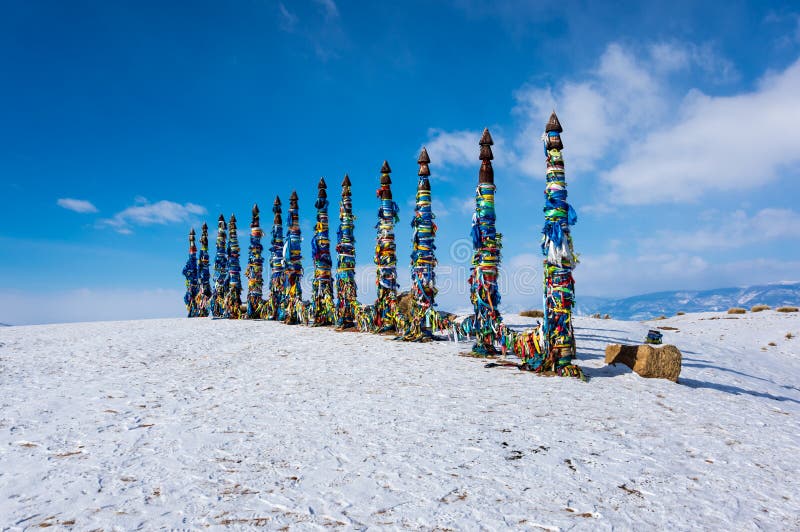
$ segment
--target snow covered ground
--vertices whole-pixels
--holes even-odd
[[[738,316],[707,312],[645,323],[578,318],[579,359],[590,381],[541,377],[507,368],[484,368],[484,361],[458,356],[468,344],[404,344],[384,337],[263,322],[179,319],[0,328],[0,528],[11,530],[52,526],[113,530],[208,527],[319,529],[328,527],[410,529],[788,529],[800,529],[800,315],[766,312]],[[623,366],[605,367],[602,354],[606,343],[641,342],[650,326],[677,327],[664,336],[684,352],[681,383],[639,378]],[[531,320],[508,316],[507,321],[522,324]]]

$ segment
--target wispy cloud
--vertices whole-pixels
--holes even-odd
[[[470,213],[475,211],[476,205],[476,200],[474,196],[464,198],[460,199],[454,199],[453,203],[457,206],[458,210],[463,213]]]
[[[581,294],[610,297],[622,297],[665,290],[686,289],[700,289],[712,287],[741,286],[772,282],[778,279],[796,279],[800,266],[800,262],[761,258],[725,261],[706,259],[694,253],[658,253],[646,254],[630,257],[614,251],[605,254],[581,256],[581,262],[574,272],[576,288]]]
[[[302,20],[282,2],[278,2],[279,26],[281,30],[298,36],[306,41],[313,51],[314,55],[320,60],[324,62],[337,58],[341,49],[347,47],[349,40],[342,27],[339,9],[334,0],[315,0],[320,9],[321,13],[306,12]]]
[[[599,175],[609,185],[606,199],[617,204],[644,204],[697,201],[710,191],[748,189],[766,184],[776,178],[781,170],[800,161],[800,154],[794,148],[800,141],[800,101],[796,89],[800,81],[800,62],[781,72],[765,76],[754,91],[730,96],[708,96],[694,88],[682,97],[668,92],[667,74],[694,66],[719,78],[734,79],[738,74],[730,62],[717,56],[711,47],[658,42],[636,55],[614,43],[606,49],[592,75],[582,82],[568,81],[554,88],[529,88],[519,92],[520,107],[533,124],[521,140],[521,150],[541,128],[541,117],[546,115],[551,105],[557,108],[567,131],[565,137],[572,167],[580,171],[599,171],[601,162],[610,168]],[[541,163],[537,148],[522,159],[524,172],[539,171]],[[752,131],[769,131],[771,140],[756,152],[752,148]]]
[[[326,17],[331,18],[335,18],[339,16],[338,8],[334,0],[315,0],[316,3],[322,7],[325,13]]]
[[[503,135],[493,133],[494,140],[500,147],[495,152],[499,164],[511,162],[527,175],[539,175],[542,170],[542,158],[540,138],[545,121],[553,108],[557,110],[567,130],[565,137],[570,156],[570,168],[580,173],[595,169],[617,141],[613,132],[624,130],[630,135],[646,130],[663,120],[668,108],[659,73],[684,68],[690,61],[691,53],[684,53],[670,65],[655,67],[654,54],[672,57],[671,52],[676,52],[675,46],[664,44],[644,53],[646,58],[637,58],[622,45],[613,43],[606,48],[599,58],[596,66],[578,80],[566,80],[555,85],[524,85],[514,93],[516,103],[512,111],[520,126],[505,144]],[[431,129],[429,133],[429,152],[440,151],[443,164],[463,165],[475,163],[478,132]]]
[[[483,130],[465,130],[447,131],[432,127],[428,132],[428,139],[425,144],[433,165],[441,165],[445,167],[474,167],[478,161],[479,147],[478,143]],[[494,165],[502,167],[513,164],[516,159],[516,155],[513,150],[508,149],[504,136],[498,128],[489,128],[494,142],[492,149],[495,157]]]
[[[707,76],[712,82],[720,84],[738,81],[741,75],[731,60],[719,54],[711,44],[707,43],[700,44],[670,41],[654,43],[647,47],[647,52],[650,56],[646,60],[651,63],[655,70],[667,73],[678,71],[685,71],[696,67]]]
[[[451,210],[446,206],[447,204],[441,200],[437,198],[432,198],[432,209],[436,216],[436,217],[441,218],[449,216],[451,214]]]
[[[506,0],[502,2],[488,2],[480,0],[452,0],[452,4],[468,18],[474,20],[484,21],[493,19],[498,21],[503,26],[504,30],[517,37],[521,37],[534,23],[551,22],[558,18],[558,4],[545,2],[532,2],[528,0]]]
[[[553,85],[526,85],[515,93],[517,104],[513,112],[522,120],[522,127],[515,139],[515,147],[520,153],[521,170],[529,175],[539,175],[542,166],[541,146],[538,140],[547,117],[553,109],[557,111],[566,129],[565,143],[569,153],[570,167],[579,172],[596,170],[608,157],[615,157],[621,144],[627,146],[633,144],[635,140],[669,122],[674,105],[680,100],[680,96],[670,93],[670,76],[697,67],[717,80],[724,78],[729,79],[738,75],[731,62],[716,55],[710,46],[667,42],[660,42],[636,48],[615,43],[608,45],[593,68],[576,79],[568,79]],[[626,133],[624,141],[617,137],[621,131]]]
[[[279,2],[278,5],[280,17],[280,26],[282,30],[290,33],[295,31],[296,25],[297,27],[298,17],[294,13],[290,12],[286,6],[281,2]]]
[[[764,17],[763,22],[770,24],[773,35],[775,35],[774,41],[778,48],[790,47],[800,43],[800,14],[793,12],[778,12],[770,9]]]
[[[206,214],[207,210],[202,206],[191,203],[181,204],[166,200],[150,203],[146,198],[136,198],[135,204],[117,213],[111,218],[101,220],[99,225],[113,228],[118,232],[124,234],[132,233],[132,226],[137,225],[145,226],[157,224],[161,225],[188,221],[192,216]]]
[[[95,213],[99,210],[90,202],[91,201],[71,198],[59,198],[57,201],[57,205],[65,209],[79,213]]]
[[[708,192],[752,189],[770,183],[800,162],[800,109],[800,60],[782,71],[765,74],[754,90],[726,96],[710,96],[695,88],[681,93],[671,76],[695,70],[712,83],[736,80],[740,76],[734,65],[707,44],[660,42],[637,46],[608,45],[593,68],[579,77],[554,84],[526,85],[515,92],[516,104],[513,113],[519,118],[519,127],[503,146],[505,159],[526,175],[537,176],[543,171],[540,136],[546,119],[555,108],[565,128],[564,138],[573,178],[592,172],[606,184],[597,201],[631,205],[700,201]],[[448,131],[433,129],[429,131],[429,150],[443,165],[462,166],[474,163],[476,133],[462,130]],[[768,132],[769,140],[753,150],[753,132]]]
[[[678,201],[697,201],[709,191],[750,189],[768,184],[776,179],[782,171],[800,162],[800,152],[796,149],[800,142],[800,64],[800,60],[782,72],[766,76],[753,92],[723,97],[708,96],[696,90],[688,94],[681,106],[679,119],[673,124],[648,132],[638,144],[636,153],[626,152],[619,162],[600,177],[611,186],[611,193],[623,204],[642,204]],[[768,132],[769,142],[758,142],[758,150],[754,149],[753,132]]]
[[[608,253],[582,255],[574,276],[586,294],[619,297],[662,290],[698,288],[717,286],[741,286],[797,277],[798,261],[784,261],[770,257],[774,242],[780,242],[782,246],[793,247],[800,238],[800,213],[789,209],[769,207],[750,214],[742,210],[726,214],[713,211],[697,217],[695,229],[679,229],[673,228],[658,230],[651,236],[623,242],[610,241]],[[728,261],[720,259],[720,252],[743,248],[751,249],[753,254],[761,258]]]
[[[640,246],[645,249],[657,249],[679,251],[699,251],[723,249],[734,249],[778,239],[800,239],[800,214],[790,209],[765,208],[752,215],[740,210],[724,216],[717,216],[705,226],[691,231],[678,231],[670,229],[658,231],[655,238],[647,238],[639,241]]]
[[[477,141],[480,137],[480,132],[464,130],[458,131],[446,131],[441,129],[431,128],[428,132],[429,139],[426,143],[426,148],[434,162],[443,166],[457,166],[462,167],[474,165],[477,155]]]

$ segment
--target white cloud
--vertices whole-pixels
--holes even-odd
[[[797,261],[782,261],[770,257],[776,245],[774,241],[788,241],[800,239],[800,213],[788,209],[765,208],[751,215],[742,210],[724,215],[718,213],[709,220],[699,220],[703,225],[695,230],[681,231],[670,229],[657,231],[655,236],[627,243],[617,242],[612,246],[613,251],[596,255],[582,255],[574,274],[580,293],[602,296],[621,297],[664,290],[736,286],[743,286],[796,278],[800,265]],[[728,261],[720,260],[717,251],[737,249],[747,247],[754,259]]]
[[[424,144],[431,159],[431,166],[440,165],[444,167],[474,167],[477,175],[477,169],[480,165],[479,158],[479,142],[483,130],[469,130],[447,131],[431,127],[428,131],[429,140]],[[492,165],[499,166],[509,165],[517,156],[507,147],[503,136],[494,132],[489,128],[494,142],[492,149],[495,159]]]
[[[654,248],[674,250],[699,251],[717,249],[733,249],[778,239],[800,239],[800,214],[790,209],[765,208],[750,216],[740,210],[715,220],[713,224],[691,231],[682,231],[666,230],[658,231],[656,237],[645,239],[640,242],[643,248]]]
[[[526,87],[516,92],[517,105],[513,112],[522,119],[525,125],[513,144],[520,154],[521,170],[528,175],[540,175],[544,170],[544,157],[540,137],[544,129],[544,125],[552,110],[557,108],[561,121],[569,129],[563,137],[569,156],[568,162],[570,171],[575,170],[579,172],[593,169],[596,163],[605,153],[612,140],[611,135],[613,131],[605,107],[605,98],[595,89],[586,83],[568,83],[559,88],[557,98],[551,88]]]
[[[474,165],[478,154],[478,141],[480,137],[480,132],[468,131],[457,131],[449,132],[433,128],[428,131],[429,139],[425,145],[431,158],[431,164],[435,163],[444,166],[465,166]]]
[[[630,257],[617,251],[599,255],[581,255],[580,263],[573,273],[576,283],[576,293],[601,296],[622,297],[671,289],[696,287],[701,280],[706,280],[708,276],[709,263],[701,257],[685,253],[656,253]]]
[[[100,225],[114,228],[118,232],[124,234],[131,234],[131,225],[163,225],[171,223],[184,222],[188,220],[193,216],[206,214],[206,209],[199,205],[191,203],[180,204],[171,201],[163,200],[153,203],[148,202],[145,198],[138,197],[133,205],[116,214],[112,218],[101,220]]]
[[[795,279],[800,268],[800,262],[761,258],[730,261],[709,261],[693,253],[655,253],[632,257],[615,252],[605,254],[581,256],[581,262],[573,273],[576,281],[576,293],[579,300],[582,294],[617,298],[666,290],[687,289],[706,289],[712,287],[745,286],[773,282],[777,279]]]
[[[627,151],[616,165],[600,176],[611,187],[611,193],[619,203],[642,204],[677,201],[697,201],[707,192],[718,190],[743,190],[765,185],[778,178],[782,171],[800,162],[800,90],[800,60],[780,73],[765,77],[754,92],[725,97],[713,97],[694,91],[687,96],[681,107],[679,120],[674,124],[648,133],[642,141]]]
[[[692,90],[680,101],[678,112],[672,113],[671,97],[666,91],[665,74],[695,66],[719,79],[729,80],[739,76],[731,62],[716,55],[709,46],[658,43],[650,46],[648,56],[637,58],[617,44],[610,44],[601,57],[597,67],[584,82],[567,81],[555,88],[527,87],[517,92],[517,111],[527,123],[515,145],[521,153],[522,170],[531,176],[540,173],[543,163],[540,149],[535,141],[551,108],[556,106],[567,131],[564,136],[570,167],[580,172],[596,170],[602,161],[611,160],[611,169],[600,175],[610,186],[615,203],[636,204],[696,200],[707,191],[751,188],[775,179],[781,169],[800,161],[800,153],[794,148],[800,141],[800,100],[796,93],[800,82],[800,67],[797,63],[781,73],[767,76],[754,92],[727,97],[712,97]],[[769,132],[769,140],[753,150],[752,136],[755,131]]]
[[[547,118],[554,108],[567,129],[564,139],[570,154],[569,167],[579,172],[595,169],[599,163],[620,140],[615,134],[621,130],[632,135],[646,130],[663,121],[669,108],[663,77],[673,71],[684,69],[701,60],[710,65],[714,56],[708,48],[681,47],[675,44],[661,43],[650,48],[650,53],[638,58],[620,44],[611,43],[598,60],[598,64],[579,81],[567,80],[552,86],[526,85],[515,92],[516,105],[513,111],[522,125],[508,144],[501,135],[496,135],[495,165],[517,165],[526,175],[540,175],[544,164],[540,138]],[[479,131],[444,131],[440,129],[430,129],[428,146],[432,159],[437,152],[437,161],[445,165],[465,166],[475,164]]]
[[[662,121],[668,109],[665,87],[651,57],[638,58],[620,44],[610,44],[599,59],[597,66],[580,81],[568,80],[553,87],[526,86],[514,93],[517,103],[514,111],[524,125],[514,144],[520,153],[521,170],[529,175],[540,175],[545,167],[540,138],[546,121],[552,110],[556,110],[565,128],[565,150],[569,155],[568,168],[581,172],[592,170],[616,147],[630,143],[630,138]],[[671,56],[672,46],[664,44],[656,48],[658,55]],[[677,59],[681,67],[688,63],[688,59]]]
[[[67,198],[59,198],[57,201],[57,205],[68,210],[80,213],[95,213],[99,211],[92,203],[86,200]]]
[[[723,190],[744,190],[768,183],[800,160],[800,90],[800,61],[779,73],[766,75],[754,91],[727,96],[708,96],[697,90],[678,92],[672,76],[695,70],[713,83],[728,82],[740,76],[732,62],[716,53],[710,44],[659,42],[638,47],[609,44],[593,67],[579,79],[567,79],[552,85],[527,85],[516,91],[514,112],[521,124],[496,163],[515,165],[526,175],[540,176],[544,166],[540,136],[550,111],[555,108],[565,127],[564,138],[571,180],[589,172],[598,172],[605,184],[602,201],[617,204],[645,204],[696,201],[708,192]],[[474,164],[477,132],[429,130],[431,150],[443,165],[464,166]],[[756,147],[752,142],[755,132],[768,137]]]
[[[744,285],[797,277],[798,263],[771,258],[777,245],[800,238],[800,212],[768,206],[769,197],[759,191],[785,172],[798,172],[800,151],[800,62],[765,76],[751,89],[726,96],[711,96],[689,88],[689,79],[701,79],[712,85],[736,80],[739,75],[734,65],[708,45],[661,42],[635,47],[612,43],[602,52],[595,66],[581,76],[547,84],[526,85],[515,93],[518,129],[504,128],[506,154],[495,150],[496,163],[504,162],[526,175],[541,176],[545,167],[540,136],[552,108],[557,111],[563,125],[569,179],[592,172],[599,182],[591,195],[582,190],[586,202],[579,211],[602,215],[614,213],[616,218],[630,217],[631,209],[619,209],[620,204],[643,205],[654,203],[704,201],[693,222],[649,232],[652,238],[615,242],[610,253],[583,256],[575,274],[579,293],[620,297],[659,290]],[[434,164],[455,168],[477,168],[479,131],[430,129],[427,146]],[[714,212],[707,196],[726,189],[760,192],[744,210],[732,213]],[[541,269],[538,253],[504,259],[505,278],[531,277],[531,264]],[[764,258],[730,261],[719,252],[747,247],[748,256]],[[508,303],[531,297],[514,295],[517,287],[505,298]],[[465,212],[475,208],[471,197],[462,204]],[[462,202],[453,201],[454,212]]]

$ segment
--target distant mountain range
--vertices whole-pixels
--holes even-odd
[[[699,291],[684,290],[659,292],[618,299],[578,296],[576,310],[577,315],[608,314],[614,319],[631,320],[645,320],[664,315],[673,317],[678,311],[692,312],[725,311],[732,307],[743,307],[748,309],[755,304],[764,304],[773,307],[784,305],[800,305],[800,282],[782,282],[773,284],[744,287],[723,288]]]
[[[773,308],[784,305],[800,306],[800,282],[782,282],[772,284],[741,287],[722,288],[699,291],[686,290],[657,292],[617,299],[578,295],[575,311],[578,316],[586,316],[598,313],[602,315],[609,314],[612,318],[622,320],[645,320],[661,316],[674,316],[679,310],[687,313],[700,312],[725,311],[732,307],[742,307],[748,309],[755,304],[765,304]],[[502,313],[515,313],[540,306],[513,304],[503,304]],[[472,314],[472,307],[464,307],[451,311],[460,317]],[[12,326],[10,324],[0,323],[0,327]]]

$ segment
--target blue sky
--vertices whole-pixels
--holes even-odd
[[[539,136],[554,107],[562,122],[570,197],[580,216],[573,232],[582,261],[575,273],[578,295],[623,296],[658,290],[743,285],[800,278],[800,15],[793,2],[614,2],[483,2],[464,0],[394,4],[320,0],[242,2],[5,2],[0,7],[0,99],[0,187],[5,215],[0,230],[0,322],[17,323],[180,315],[187,229],[234,211],[245,229],[253,201],[267,211],[276,193],[286,200],[293,189],[299,191],[307,275],[311,275],[310,234],[317,179],[327,178],[335,218],[340,179],[348,171],[353,184],[362,302],[374,297],[372,257],[379,171],[383,159],[390,161],[401,219],[397,232],[401,282],[407,282],[417,153],[424,144],[430,152],[443,308],[465,308],[463,239],[468,237],[480,131],[488,126],[495,139],[498,227],[504,235],[504,298],[509,307],[540,305],[541,263],[539,251],[544,164]]]

